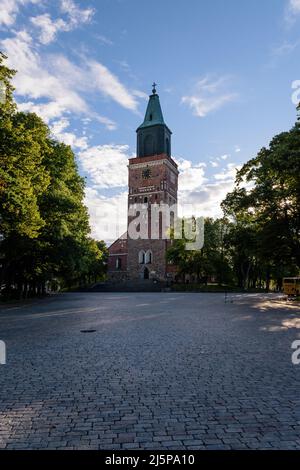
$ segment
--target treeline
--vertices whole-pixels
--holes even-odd
[[[58,142],[52,138],[48,127],[36,114],[19,112],[13,99],[13,90],[11,82],[15,72],[5,66],[5,56],[0,53],[0,85],[4,83],[5,100],[0,93],[0,292],[2,296],[26,297],[44,293],[48,289],[77,286],[103,279],[105,272],[108,254],[104,242],[97,242],[91,238],[87,209],[84,204],[84,179],[79,176],[74,155],[70,147]],[[182,279],[189,277],[191,282],[206,283],[213,280],[221,285],[236,285],[243,289],[281,287],[283,276],[299,275],[300,263],[300,118],[293,128],[274,137],[268,148],[264,148],[238,171],[234,190],[228,194],[222,204],[224,215],[221,219],[205,219],[204,247],[199,251],[186,251],[184,240],[175,240],[167,254],[167,259],[177,265]]]
[[[205,282],[209,279],[213,279],[219,284],[236,285],[243,289],[256,288],[263,288],[267,290],[271,287],[281,289],[283,277],[299,275],[300,268],[300,118],[289,132],[284,132],[274,137],[268,148],[262,148],[256,157],[247,162],[237,173],[235,188],[226,197],[222,204],[224,217],[216,220],[205,219],[204,246],[200,252],[190,252],[185,250],[185,241],[175,240],[167,255],[168,260],[178,265],[182,276],[192,275],[196,282]]]
[[[79,176],[74,155],[70,147],[58,142],[51,137],[48,126],[35,114],[18,112],[13,97],[12,79],[15,72],[5,66],[5,56],[0,53],[0,83],[4,84],[5,98],[0,101],[0,205],[1,209],[0,226],[0,267],[1,277],[0,281],[1,295],[9,297],[13,296],[24,297],[45,293],[48,288],[69,287],[95,281],[102,278],[106,266],[107,250],[103,242],[97,242],[89,236],[90,230],[87,210],[83,203],[84,195],[84,179]]]

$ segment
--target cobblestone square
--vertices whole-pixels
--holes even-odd
[[[224,294],[138,293],[70,293],[20,306],[3,306],[0,313],[0,339],[6,342],[8,364],[0,366],[0,449],[249,449],[300,449],[300,365],[293,365],[291,360],[293,340],[300,339],[300,322],[299,307],[282,302],[275,295],[233,294],[225,305]]]

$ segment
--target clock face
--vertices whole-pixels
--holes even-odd
[[[149,179],[151,176],[151,172],[150,168],[147,168],[143,170],[142,175],[143,179]]]

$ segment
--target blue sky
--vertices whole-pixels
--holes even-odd
[[[290,128],[296,120],[295,103],[300,96],[299,50],[300,0],[164,0],[148,2],[143,0],[0,0],[0,48],[8,54],[8,63],[19,71],[15,79],[16,97],[20,109],[37,112],[48,122],[54,135],[73,146],[81,174],[87,178],[86,202],[90,212],[93,235],[98,238],[113,239],[126,225],[127,159],[135,153],[135,130],[142,120],[153,80],[157,82],[165,120],[173,132],[172,151],[181,171],[179,196],[182,202],[194,202],[199,214],[216,216],[220,214],[219,203],[233,186],[235,169],[250,158],[277,133]],[[118,218],[120,229],[107,227],[106,221],[113,215]]]

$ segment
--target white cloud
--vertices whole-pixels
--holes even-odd
[[[192,109],[194,115],[200,117],[204,117],[208,114],[220,108],[227,103],[233,101],[238,97],[237,93],[233,93],[226,91],[226,85],[229,80],[228,77],[223,77],[212,81],[209,77],[205,77],[197,82],[193,94],[184,96],[182,97],[181,101]]]
[[[52,20],[50,15],[46,12],[45,14],[34,17],[31,18],[31,23],[39,29],[40,29],[39,41],[43,44],[47,44],[51,42],[55,39],[57,32],[62,31],[67,31],[68,27],[67,23],[62,19],[60,18],[56,20]]]
[[[92,182],[98,189],[103,188],[107,188],[126,187],[128,181],[127,172],[128,158],[130,158],[134,155],[128,155],[129,147],[126,145],[112,145],[102,145],[91,147],[79,153],[79,160],[84,171],[88,175]]]
[[[59,120],[52,123],[51,128],[51,132],[54,134],[52,135],[57,135],[61,134],[64,130],[68,128],[70,124],[69,120],[67,118],[63,118]]]
[[[190,169],[192,165],[192,162],[183,158],[179,158],[173,157],[178,166],[178,170],[181,172],[185,171]]]
[[[273,48],[272,51],[272,55],[275,56],[283,56],[292,52],[296,49],[299,44],[299,41],[293,42],[294,43],[289,43],[285,41],[285,42],[280,45]]]
[[[146,93],[140,90],[132,90],[132,94],[137,97],[142,99],[147,100],[149,99],[149,95]]]
[[[39,39],[41,43],[46,44],[50,43],[55,39],[58,32],[63,31],[70,31],[83,24],[89,23],[91,21],[94,14],[94,9],[91,8],[81,9],[71,0],[61,0],[61,11],[66,15],[66,19],[60,18],[56,19],[52,19],[49,13],[47,13],[31,18],[31,23],[40,30],[40,34]]]
[[[97,115],[95,115],[95,119],[97,120],[102,124],[104,124],[107,129],[113,131],[111,130],[115,130],[117,128],[117,124],[115,122],[108,118],[103,116]]]
[[[192,190],[201,187],[201,185],[207,180],[204,176],[204,169],[203,167],[199,167],[197,168],[193,167],[190,169],[185,171],[180,174],[179,185],[179,190],[183,190],[187,189]]]
[[[89,7],[85,9],[81,9],[73,0],[61,0],[61,10],[62,12],[67,14],[69,18],[70,22],[70,28],[74,28],[78,26],[80,24],[87,23],[91,21],[95,11],[94,9]]]
[[[217,168],[221,164],[230,157],[230,154],[225,154],[218,157],[213,158],[215,159],[210,160],[210,163],[213,168]]]
[[[188,105],[193,111],[194,115],[200,117],[204,117],[211,112],[221,108],[224,104],[233,100],[234,96],[233,94],[227,94],[229,95],[224,95],[213,98],[210,99],[195,95],[191,96],[186,96],[182,97],[182,102]]]
[[[19,12],[20,6],[22,6],[30,3],[35,4],[39,3],[43,3],[42,0],[0,0],[0,25],[9,26],[13,25]]]
[[[229,180],[227,181],[222,181],[215,183],[207,183],[197,190],[193,191],[179,191],[178,195],[179,205],[183,206],[186,205],[191,204],[193,214],[197,216],[212,217],[222,217],[222,211],[220,205],[225,198],[228,192],[233,190],[234,186],[234,180]]]
[[[85,8],[81,8],[72,0],[60,0],[60,10],[65,15],[66,19],[59,18],[54,21],[48,13],[47,13],[31,18],[32,23],[41,30],[41,34],[40,38],[42,42],[46,44],[50,42],[55,38],[56,34],[59,30],[69,31],[79,26],[79,25],[89,23],[92,19],[95,11],[92,7]],[[30,4],[43,5],[44,0],[0,0],[0,25],[9,26],[14,24],[21,7]]]
[[[192,205],[191,209],[194,214],[213,217],[219,217],[223,214],[220,205],[227,193],[233,189],[235,180],[236,170],[239,166],[229,162],[224,169],[213,175],[214,182],[208,179],[205,172],[206,164],[202,162],[194,164],[189,160],[181,158],[175,159],[180,173],[178,183],[178,198],[179,206]],[[224,162],[228,157],[227,153],[217,158],[218,162],[211,159],[210,164],[215,168],[219,166],[219,162]]]
[[[75,133],[67,132],[62,132],[64,133],[57,134],[55,137],[61,142],[67,145],[70,145],[73,149],[77,149],[84,150],[84,149],[88,148],[88,140],[86,136],[79,137],[74,134]]]
[[[77,149],[84,150],[88,148],[88,140],[86,136],[78,137],[74,133],[65,131],[70,125],[69,119],[65,118],[60,119],[60,120],[53,122],[50,128],[52,135],[59,141],[71,146],[72,148]]]
[[[289,7],[290,11],[296,14],[299,14],[300,12],[300,0],[289,0]]]
[[[241,167],[238,165],[233,164],[235,163],[228,163],[225,169],[223,169],[220,173],[216,173],[213,177],[217,180],[226,181],[234,181],[235,179],[236,171]]]
[[[40,55],[35,47],[31,36],[25,31],[19,31],[15,36],[1,40],[0,45],[8,56],[8,65],[18,70],[14,80],[17,95],[26,97],[26,103],[20,103],[22,110],[33,110],[39,114],[48,121],[54,118],[58,118],[67,113],[83,114],[101,122],[110,130],[116,129],[116,123],[105,116],[99,115],[90,109],[84,97],[85,93],[98,92],[109,97],[127,109],[136,110],[137,102],[134,97],[121,83],[118,78],[114,75],[103,65],[94,61],[85,60],[80,66],[74,64],[62,55]],[[45,103],[37,103],[33,100],[45,99],[49,101]]]
[[[58,118],[68,111],[57,102],[53,101],[44,104],[44,103],[39,104],[32,101],[27,101],[25,102],[17,102],[19,110],[25,112],[30,112],[35,113],[43,119],[47,123],[53,119]]]
[[[47,98],[51,101],[57,102],[61,112],[66,111],[81,113],[88,113],[88,108],[85,102],[74,89],[65,85],[55,74],[48,71],[45,63],[34,48],[31,37],[24,31],[20,31],[13,37],[4,39],[1,44],[8,56],[8,62],[9,66],[16,68],[18,72],[14,79],[17,94],[35,99],[42,98]]]
[[[87,187],[85,193],[85,203],[88,208],[92,233],[91,234],[93,238],[100,240],[104,240],[109,244],[121,236],[127,229],[127,190],[116,195],[109,197],[102,196],[95,187]]]
[[[212,179],[207,178],[205,172],[205,167],[203,163],[193,164],[187,160],[181,159],[179,166],[180,171],[179,178],[179,188],[178,193],[179,211],[190,204],[190,213],[198,216],[213,217],[222,217],[221,203],[225,198],[228,192],[232,191],[235,185],[236,170],[241,167],[229,162],[224,169],[213,175]],[[214,167],[218,167],[220,163],[225,160],[225,155],[217,158],[218,162],[211,159],[210,164]]]
[[[206,180],[205,176],[205,171],[206,163],[199,163],[195,165],[190,161],[184,159],[180,159],[177,161],[180,174],[179,177],[179,191],[186,190],[192,191],[202,186]]]
[[[94,86],[103,94],[111,98],[119,104],[125,108],[132,110],[137,110],[137,102],[133,95],[134,94],[129,93],[128,91],[115,75],[111,72],[102,64],[91,60],[88,64],[90,71],[90,77],[92,86]]]
[[[289,0],[286,7],[285,12],[285,20],[288,26],[292,26],[294,23],[297,17],[300,13],[300,0]]]
[[[101,43],[105,45],[112,46],[114,44],[112,40],[103,35],[99,34],[96,34],[95,37],[96,38],[98,43]]]

